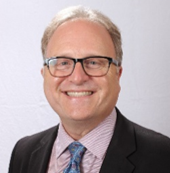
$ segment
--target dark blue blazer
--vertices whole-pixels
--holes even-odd
[[[103,163],[101,167],[100,173],[170,173],[170,140],[169,138],[155,132],[142,127],[128,120],[117,109],[117,120],[115,130],[109,146],[107,150],[106,156]],[[24,138],[19,141],[16,145],[13,151],[11,158],[9,169],[9,173],[47,173],[47,169],[54,141],[56,140],[58,130],[58,126],[54,127],[40,133],[30,136]]]

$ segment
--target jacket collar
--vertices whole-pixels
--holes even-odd
[[[117,108],[116,110],[117,112],[117,120],[114,134],[111,140],[109,147],[108,147],[106,155],[100,171],[100,173],[108,173],[112,172],[117,173],[132,173],[135,167],[134,166],[128,159],[128,156],[135,152],[136,148],[135,135],[133,127],[129,120],[122,116],[122,115]]]

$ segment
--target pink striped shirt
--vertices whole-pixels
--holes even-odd
[[[87,150],[86,151],[82,159],[81,166],[81,173],[97,173],[99,172],[105,156],[106,152],[107,149],[113,134],[117,116],[116,114],[116,110],[114,109],[112,113],[102,122],[94,129],[87,134],[79,140],[80,143],[85,146]],[[70,153],[68,149],[67,150],[68,145],[74,141],[65,131],[62,125],[60,123],[59,128],[58,135],[56,139],[53,147],[48,169],[47,173],[62,173],[62,172],[67,166],[70,160]]]

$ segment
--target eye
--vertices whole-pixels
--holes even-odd
[[[71,68],[72,68],[73,63],[72,60],[65,58],[57,58],[59,59],[55,59],[55,63],[51,64],[53,65],[53,69],[54,68],[57,70],[67,70]]]
[[[96,69],[101,67],[102,65],[102,63],[101,59],[97,58],[89,58],[90,59],[86,59],[84,62],[85,67],[91,69]]]
[[[94,65],[98,64],[97,63],[96,61],[90,61],[89,64]]]
[[[63,61],[57,64],[61,65],[65,66],[63,65],[68,65],[69,63],[67,61]]]
[[[95,59],[87,59],[87,61],[86,59],[84,63],[87,65],[95,65],[99,64],[99,61]]]
[[[61,59],[57,59],[57,61],[56,65],[59,66],[67,66],[72,65],[72,60],[68,59],[63,59],[65,58]]]

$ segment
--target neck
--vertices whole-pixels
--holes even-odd
[[[84,122],[86,121],[77,121],[71,120],[71,122],[69,121],[62,121],[62,124],[65,130],[71,138],[72,138],[77,141],[79,140],[87,134],[101,123],[104,119],[104,118],[99,121],[97,123],[96,121],[94,122],[91,120]]]

